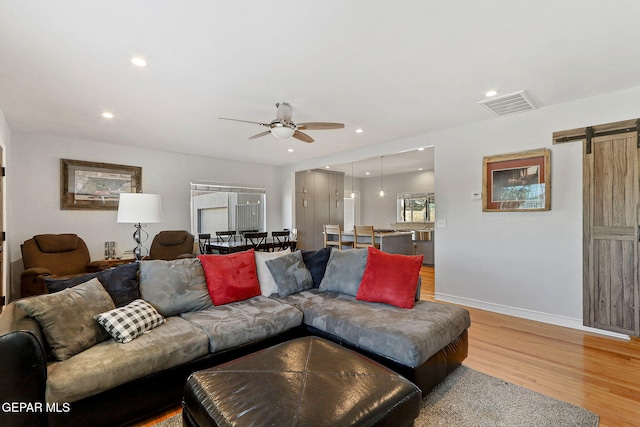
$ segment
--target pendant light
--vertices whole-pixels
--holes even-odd
[[[352,161],[352,167],[351,184],[351,198],[353,199],[355,198],[354,187],[354,164]]]
[[[382,182],[383,169],[382,168],[382,162],[383,156],[381,156],[380,159],[380,197],[384,197],[384,192]]]

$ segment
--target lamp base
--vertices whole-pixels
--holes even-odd
[[[133,234],[133,238],[136,243],[136,247],[132,250],[136,261],[140,261],[148,254],[148,250],[142,246],[142,242],[146,241],[148,238],[148,233],[141,229],[146,225],[140,223],[136,223],[138,224],[134,224],[135,230]]]

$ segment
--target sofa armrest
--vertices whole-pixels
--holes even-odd
[[[20,287],[21,293],[20,297],[24,297],[48,293],[45,283],[45,277],[53,276],[51,270],[44,268],[37,267],[33,268],[27,269],[21,273],[21,282]]]
[[[39,267],[33,267],[35,268],[30,268],[25,270],[21,273],[21,277],[32,277],[42,275],[52,275],[52,273],[50,269]]]
[[[0,413],[0,425],[7,426],[47,426],[47,420],[45,396],[47,372],[46,358],[41,330],[37,322],[28,316],[14,303],[9,303],[0,315],[0,354],[2,358],[0,365],[0,401],[4,405]],[[34,410],[30,411],[19,405],[30,405]]]

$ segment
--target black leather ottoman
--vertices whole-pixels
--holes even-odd
[[[239,427],[243,426],[314,427],[361,426],[394,427],[413,426],[420,409],[421,392],[414,384],[385,367],[355,352],[323,339],[315,337],[305,337],[283,343],[213,368],[194,373],[188,378],[183,403],[183,418],[186,426],[196,426]]]

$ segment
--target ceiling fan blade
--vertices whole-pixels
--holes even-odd
[[[296,124],[299,129],[312,130],[322,130],[339,129],[344,128],[344,123],[316,122],[309,122],[307,123]]]
[[[297,139],[305,142],[310,143],[314,142],[314,139],[312,138],[308,135],[297,130],[296,130],[292,136]]]
[[[272,131],[268,130],[257,134],[250,137],[248,138],[251,139],[255,139],[259,138],[263,136],[265,136],[271,133],[271,132]]]
[[[258,122],[244,120],[229,118],[219,117],[219,119],[224,120],[234,121],[239,122],[247,123],[256,124],[263,126],[269,126],[269,124],[262,123]]]

